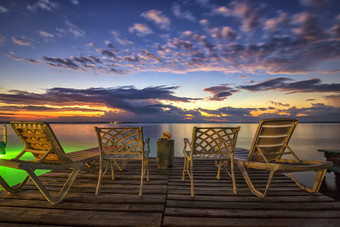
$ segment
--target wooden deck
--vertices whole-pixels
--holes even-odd
[[[259,199],[249,191],[238,169],[236,168],[237,187],[239,192],[238,196],[232,195],[232,182],[224,173],[218,182],[215,177],[216,169],[213,163],[201,162],[195,162],[194,166],[195,186],[196,198],[191,200],[190,193],[190,182],[187,177],[184,184],[181,180],[183,164],[183,159],[176,158],[174,167],[168,170],[157,170],[155,157],[150,162],[150,182],[145,182],[143,190],[143,198],[138,197],[140,170],[140,163],[129,163],[126,172],[117,173],[117,179],[112,183],[109,173],[105,176],[102,185],[102,193],[99,197],[94,195],[98,175],[98,167],[86,168],[80,173],[70,191],[63,202],[54,206],[45,200],[41,194],[30,181],[25,187],[23,191],[15,195],[10,195],[0,190],[0,226],[37,226],[41,225],[48,226],[176,226],[339,226],[340,220],[340,203],[319,193],[312,195],[302,191],[286,176],[277,176],[273,183],[268,196],[264,199]],[[65,173],[50,172],[42,177],[49,190],[59,189],[66,177]],[[251,175],[257,185],[264,185],[267,175],[264,171],[252,171]]]

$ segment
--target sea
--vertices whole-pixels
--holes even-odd
[[[156,141],[161,138],[162,132],[167,132],[171,134],[175,143],[174,147],[175,157],[183,157],[182,151],[184,146],[184,138],[188,138],[191,142],[192,130],[194,126],[201,127],[231,127],[240,126],[240,130],[237,141],[237,147],[250,148],[254,136],[257,128],[258,123],[165,123],[117,124],[88,123],[82,124],[77,123],[73,124],[51,123],[50,125],[60,142],[66,153],[99,146],[98,145],[94,127],[126,127],[143,126],[144,138],[150,138],[150,157],[157,157],[156,146]],[[294,132],[289,144],[292,149],[300,159],[307,160],[326,160],[322,151],[318,153],[318,149],[340,149],[340,123],[299,123]],[[7,125],[7,143],[5,155],[0,155],[0,159],[10,159],[15,157],[25,147],[9,125]],[[325,181],[320,191],[333,197],[339,198],[340,187],[333,172],[326,173]],[[26,174],[23,171],[0,167],[0,175],[13,186],[23,180]],[[296,178],[309,187],[314,181],[315,172],[304,172],[295,174]],[[34,156],[28,156],[24,157],[28,160]],[[46,171],[39,171],[40,175]]]

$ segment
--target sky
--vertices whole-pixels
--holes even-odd
[[[57,122],[92,122],[109,121],[170,123],[175,122],[257,122],[262,118],[283,117],[293,117],[302,122],[340,122],[340,1],[336,0],[190,0],[96,0],[0,0],[0,121],[23,120]]]

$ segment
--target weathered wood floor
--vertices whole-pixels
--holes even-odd
[[[169,170],[157,170],[156,165],[156,158],[150,160],[150,182],[145,182],[143,190],[144,194],[142,198],[138,197],[140,170],[140,163],[129,163],[126,172],[118,172],[116,181],[111,181],[110,174],[105,175],[102,185],[102,193],[99,197],[94,194],[97,181],[98,167],[86,168],[80,173],[70,191],[63,202],[54,206],[47,202],[33,184],[30,182],[25,186],[23,191],[15,195],[10,195],[0,190],[0,226],[37,226],[41,225],[58,226],[175,226],[339,226],[340,220],[340,203],[319,193],[314,195],[301,191],[289,178],[282,175],[276,177],[268,196],[264,199],[260,199],[250,193],[238,169],[236,168],[237,185],[239,194],[236,196],[232,194],[232,182],[224,172],[220,181],[215,180],[216,168],[212,162],[195,162],[195,199],[190,198],[190,182],[187,176],[185,183],[181,182],[183,159],[176,158],[175,165]],[[47,173],[42,177],[45,184],[49,185],[48,190],[55,191],[60,188],[66,178],[66,173]],[[264,185],[267,174],[261,171],[254,171],[251,175],[257,185]]]

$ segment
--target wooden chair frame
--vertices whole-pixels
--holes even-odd
[[[97,186],[96,191],[96,195],[100,195],[100,187],[102,178],[110,167],[112,172],[112,180],[116,179],[115,178],[113,164],[115,164],[119,170],[123,170],[128,161],[133,160],[141,160],[141,174],[139,194],[140,198],[142,195],[143,181],[145,173],[146,172],[147,181],[149,181],[149,171],[148,162],[150,149],[149,146],[149,138],[143,141],[143,127],[128,127],[106,128],[101,128],[95,127],[95,129],[98,141],[100,153],[100,161],[99,174]],[[123,163],[118,163],[120,161]],[[146,146],[146,151],[145,148],[145,144]],[[105,169],[103,169],[105,165]]]
[[[70,188],[83,165],[84,164],[91,165],[98,157],[97,151],[90,150],[86,150],[74,155],[71,153],[66,154],[48,123],[38,122],[11,122],[11,126],[17,135],[25,145],[25,147],[22,152],[18,154],[15,158],[10,160],[4,159],[0,159],[0,165],[6,167],[24,170],[27,174],[26,178],[17,186],[11,187],[0,175],[0,187],[5,191],[11,194],[19,192],[28,180],[31,179],[43,195],[50,203],[55,204],[59,203],[63,200]],[[42,183],[39,178],[35,173],[36,169],[54,170],[59,171],[71,169],[72,171],[57,197],[53,197]],[[20,160],[20,158],[26,153],[31,153],[35,158],[35,160],[28,161]]]
[[[233,193],[236,194],[237,193],[234,172],[234,152],[238,134],[240,127],[194,127],[192,135],[192,142],[190,142],[188,138],[184,138],[184,147],[183,151],[184,157],[184,164],[182,176],[182,181],[186,180],[185,179],[185,173],[187,173],[190,179],[191,183],[191,197],[194,198],[195,196],[194,187],[193,160],[214,160],[216,165],[218,169],[216,177],[219,181],[221,169],[225,169],[228,175],[232,178],[233,186]],[[230,160],[231,172],[229,172],[227,168]]]
[[[297,119],[287,118],[278,118],[274,119],[267,119],[260,121],[250,150],[236,148],[235,156],[235,161],[252,193],[261,198],[264,198],[268,192],[274,176],[281,173],[287,173],[301,189],[311,193],[318,192],[323,180],[328,167],[332,166],[332,162],[318,161],[309,161],[300,160],[294,152],[288,145],[292,135],[298,123]],[[264,192],[262,192],[255,188],[247,172],[247,168],[266,170],[270,172]],[[310,171],[313,170],[317,171],[312,189],[301,184],[295,179],[291,173],[294,172]],[[291,155],[293,159],[283,159],[283,155]]]

